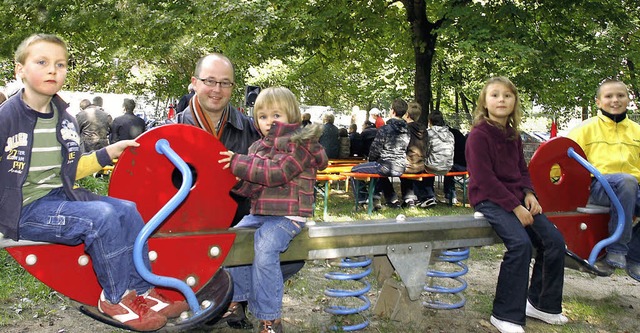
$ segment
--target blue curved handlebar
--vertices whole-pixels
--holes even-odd
[[[592,250],[589,257],[588,262],[592,267],[595,263],[598,255],[602,250],[605,247],[619,240],[623,232],[625,221],[625,215],[621,204],[607,180],[604,177],[598,170],[585,159],[577,153],[575,151],[571,146],[568,150],[568,156],[574,159],[591,173],[601,184],[605,190],[610,200],[613,205],[618,217],[617,225],[614,233],[610,236],[597,243]]]
[[[164,155],[178,168],[182,175],[183,180],[179,190],[145,225],[137,236],[134,244],[133,253],[134,264],[136,269],[143,279],[154,285],[159,286],[167,287],[179,290],[185,297],[193,313],[194,317],[200,314],[203,310],[200,309],[199,303],[192,289],[184,282],[176,278],[154,275],[145,265],[143,259],[143,248],[150,236],[160,225],[184,200],[188,194],[192,185],[192,174],[189,167],[170,147],[169,142],[165,139],[161,139],[156,142],[155,148],[157,152]]]

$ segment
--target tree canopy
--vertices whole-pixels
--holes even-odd
[[[519,88],[527,105],[542,105],[546,114],[563,118],[574,116],[576,107],[593,111],[593,99],[598,83],[609,76],[625,80],[636,97],[640,88],[635,66],[640,60],[640,10],[635,1],[619,0],[534,1],[480,0],[400,0],[310,0],[188,0],[46,0],[3,0],[0,14],[4,35],[0,42],[0,85],[13,79],[13,53],[21,40],[34,33],[42,32],[58,34],[68,42],[70,49],[70,70],[66,90],[142,94],[151,93],[161,100],[177,98],[185,92],[197,59],[209,52],[221,52],[229,56],[236,66],[238,88],[248,84],[262,86],[283,85],[293,90],[306,105],[330,105],[337,110],[350,110],[355,104],[363,109],[388,108],[393,98],[416,99],[423,107],[423,121],[429,111],[438,110],[468,118],[483,82],[492,75],[507,75]],[[243,90],[237,88],[234,100],[241,101]]]

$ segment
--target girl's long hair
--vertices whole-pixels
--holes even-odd
[[[501,76],[497,76],[489,79],[485,84],[479,95],[474,115],[473,126],[485,121],[494,126],[503,127],[502,125],[493,121],[489,117],[488,110],[486,107],[486,98],[487,90],[490,85],[498,83],[503,85],[509,89],[513,93],[515,98],[514,109],[507,119],[507,127],[514,129],[514,135],[517,136],[519,132],[519,127],[522,117],[522,112],[520,98],[516,87],[508,78]]]

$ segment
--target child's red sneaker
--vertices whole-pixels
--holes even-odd
[[[142,295],[151,309],[152,310],[168,318],[176,318],[180,316],[182,312],[188,311],[190,309],[188,303],[185,301],[179,301],[175,302],[169,299],[160,293],[154,288],[152,288]]]
[[[151,310],[142,296],[138,296],[135,291],[127,291],[118,304],[113,304],[104,297],[104,290],[100,296],[98,307],[99,311],[108,316],[120,322],[133,330],[140,331],[155,331],[166,325],[167,318],[154,311]]]

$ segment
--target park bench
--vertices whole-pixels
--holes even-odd
[[[373,203],[376,181],[380,178],[389,178],[389,176],[383,176],[379,174],[365,173],[353,172],[349,171],[347,172],[342,172],[339,174],[349,178],[363,181],[368,183],[367,204],[367,212],[370,216],[373,211]],[[443,176],[449,176],[461,178],[461,180],[455,183],[462,186],[463,194],[463,204],[466,204],[468,178],[469,174],[465,171],[460,172],[449,172]],[[402,178],[418,180],[429,177],[438,177],[439,175],[428,173],[419,173],[415,174],[409,173],[405,173],[398,177]],[[359,204],[357,196],[354,196],[355,205],[354,206],[356,211],[359,209]],[[355,193],[358,193],[359,188],[355,188]]]

